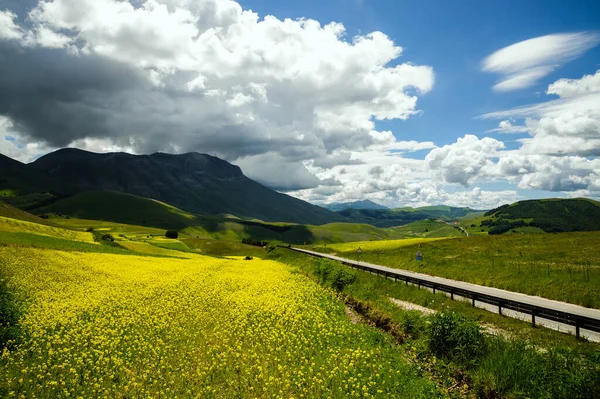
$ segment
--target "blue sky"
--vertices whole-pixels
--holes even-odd
[[[594,73],[600,64],[600,46],[595,47],[576,60],[569,62],[544,78],[531,88],[498,94],[491,90],[499,76],[481,71],[481,60],[498,49],[524,40],[549,34],[600,29],[600,1],[533,1],[503,1],[501,7],[497,2],[472,0],[448,1],[342,0],[289,2],[270,0],[242,0],[240,4],[262,15],[273,15],[279,18],[313,18],[324,24],[334,21],[344,23],[348,36],[374,31],[382,31],[393,39],[396,44],[404,48],[404,55],[397,60],[433,66],[435,71],[435,87],[431,92],[419,98],[419,109],[423,110],[423,116],[405,121],[390,121],[377,124],[383,129],[391,129],[399,139],[415,135],[442,145],[454,142],[457,136],[467,133],[483,135],[485,130],[495,127],[495,122],[474,119],[479,115],[516,106],[539,102],[549,83],[561,78],[579,78],[585,74]]]
[[[484,209],[521,199],[582,196],[600,199],[600,3],[596,1],[434,1],[340,0],[291,2],[268,0],[53,0],[8,0],[0,6],[0,57],[8,62],[0,63],[0,138],[0,153],[27,162],[66,145],[98,152],[123,151],[140,154],[158,151],[177,153],[196,151],[216,155],[240,166],[246,175],[272,188],[317,204],[368,199],[393,207],[443,204]]]

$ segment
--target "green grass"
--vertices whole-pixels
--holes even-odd
[[[342,287],[341,296],[371,322],[393,333],[413,355],[416,363],[441,385],[450,390],[457,385],[467,384],[469,392],[462,392],[467,397],[506,398],[589,398],[600,393],[600,345],[576,339],[572,336],[544,328],[534,328],[528,323],[495,314],[460,301],[454,301],[442,294],[437,294],[342,266],[334,262],[321,260],[284,249],[277,249],[271,256],[276,260],[289,264],[318,281],[324,282],[322,275],[323,268],[344,268],[355,277],[352,282]],[[418,312],[404,310],[389,301],[389,297],[411,302],[442,312],[450,310],[456,312],[481,325],[493,325],[512,338],[486,336],[478,349],[476,357],[460,362],[456,354],[446,357],[435,353],[431,347],[431,324],[435,318],[423,316]],[[472,345],[468,342],[461,345]]]
[[[401,226],[386,229],[395,236],[398,237],[455,237],[464,236],[464,233],[445,223],[434,220],[426,219],[425,220],[417,221]]]
[[[361,254],[357,255],[355,247],[349,243],[336,252],[340,256],[369,262],[479,284],[572,303],[600,309],[600,232],[580,232],[573,233],[488,236],[477,236],[451,239],[408,246],[400,241],[397,247],[382,248],[370,250],[367,244],[363,245]],[[418,250],[423,253],[423,262],[416,262],[415,255]],[[327,252],[335,251],[336,246],[326,248]],[[326,250],[318,246],[318,250]]]
[[[345,223],[332,223],[318,226],[287,223],[269,223],[258,220],[246,220],[226,215],[195,215],[161,202],[117,192],[98,191],[82,193],[57,201],[50,205],[36,209],[36,214],[50,214],[51,221],[70,227],[85,228],[87,223],[90,227],[99,228],[103,222],[114,231],[114,224],[137,226],[150,229],[174,229],[192,237],[239,241],[244,238],[285,242],[297,244],[320,242],[340,242],[362,240],[377,240],[387,238],[395,238],[399,236],[390,231],[363,224]],[[57,214],[68,215],[71,219],[53,217]],[[149,234],[157,235],[156,231]]]
[[[58,213],[81,219],[98,220],[168,229],[181,229],[194,224],[195,215],[183,211],[170,205],[157,201],[119,192],[103,191],[91,191],[74,195],[57,201],[47,206],[36,209],[35,214]]]
[[[256,246],[243,244],[239,242],[201,238],[191,238],[182,238],[181,241],[186,244],[188,248],[196,250],[205,255],[221,257],[228,256],[249,256],[263,258],[266,256],[266,251],[264,248]]]

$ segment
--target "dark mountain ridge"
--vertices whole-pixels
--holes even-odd
[[[384,206],[369,200],[359,200],[359,201],[339,203],[339,202],[330,203],[322,206],[332,211],[342,211],[348,209],[374,209],[385,210],[390,209]]]
[[[43,180],[61,182],[62,187],[50,189],[56,197],[93,190],[122,192],[166,202],[189,212],[201,214],[212,214],[227,213],[242,217],[255,218],[267,221],[283,221],[299,223],[320,224],[345,220],[342,216],[306,202],[272,190],[246,177],[239,167],[213,156],[196,153],[174,155],[162,153],[147,155],[135,155],[124,153],[112,153],[98,154],[77,149],[67,148],[50,153],[27,165],[22,164],[20,170],[28,175],[27,180],[33,180],[32,185]]]

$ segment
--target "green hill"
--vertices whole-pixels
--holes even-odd
[[[441,222],[437,220],[426,219],[424,220],[417,221],[401,226],[394,227],[386,229],[397,236],[404,237],[429,237],[433,238],[438,237],[461,237],[465,235],[461,230],[449,225],[444,222]]]
[[[35,210],[39,214],[63,214],[74,218],[105,221],[166,229],[175,229],[191,237],[215,238],[229,240],[240,240],[244,238],[279,241],[294,244],[322,242],[339,242],[363,240],[375,240],[396,237],[393,233],[373,226],[350,223],[334,223],[322,225],[308,225],[285,223],[270,223],[259,220],[245,220],[229,215],[196,215],[159,201],[113,191],[89,191],[58,200],[47,206]]]
[[[485,213],[480,220],[480,226],[489,229],[489,234],[500,234],[525,228],[533,228],[542,230],[546,232],[567,232],[600,230],[600,202],[582,198],[574,199],[548,199],[520,201],[510,205],[504,205]]]
[[[413,208],[409,207],[392,209],[387,210],[383,209],[347,209],[338,213],[356,223],[364,223],[383,228],[404,225],[413,222],[430,218],[439,219],[446,221],[455,221],[479,211],[468,208],[459,208],[447,206],[432,206],[430,207]]]
[[[20,220],[35,223],[47,225],[54,226],[54,224],[38,216],[34,215],[22,210],[0,201],[0,216]]]

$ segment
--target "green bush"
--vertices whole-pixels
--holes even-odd
[[[461,365],[468,366],[473,365],[479,358],[482,355],[485,343],[481,329],[477,323],[453,311],[442,311],[433,316],[429,332],[429,345],[430,349],[435,355],[455,362]]]
[[[352,283],[356,280],[356,273],[343,266],[341,266],[334,262],[326,260],[320,260],[315,263],[314,270],[315,276],[316,274],[322,284],[330,286],[336,290],[341,291],[348,285]]]
[[[173,239],[177,239],[178,237],[178,232],[173,230],[169,230],[165,232],[165,237]]]
[[[110,234],[105,234],[102,236],[102,240],[105,241],[114,242],[114,237]]]

